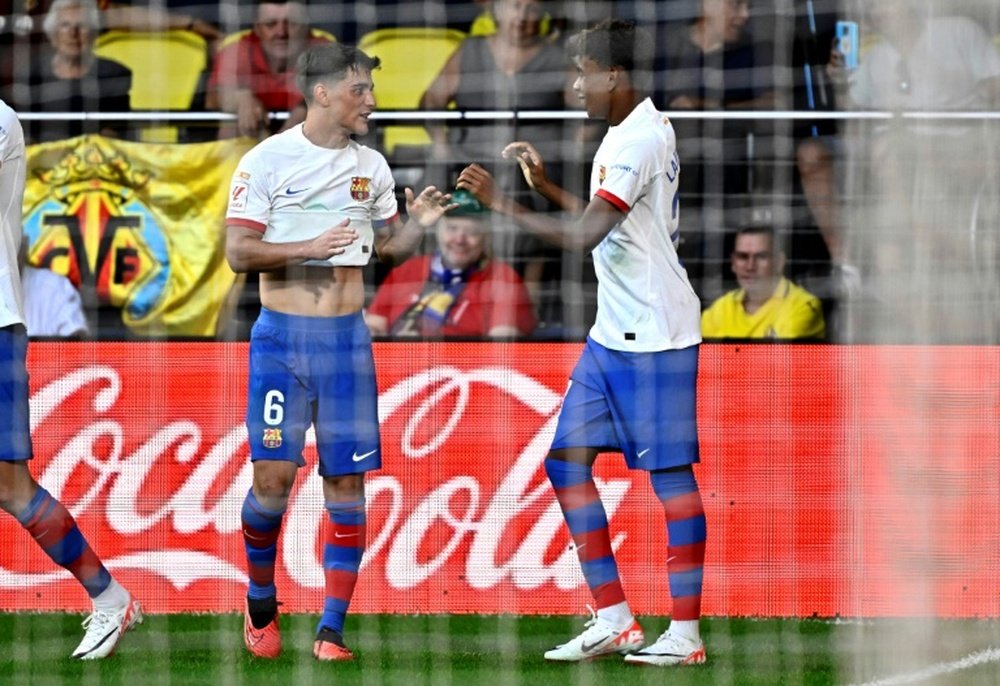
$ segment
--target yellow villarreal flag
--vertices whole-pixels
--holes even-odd
[[[216,332],[220,311],[235,277],[224,260],[224,221],[230,178],[242,154],[253,144],[245,139],[186,145],[164,145],[122,142],[93,135],[28,147],[28,175],[24,203],[24,228],[28,244],[27,263],[66,275],[79,289],[95,296],[98,302],[119,308],[124,324],[136,334],[159,336],[213,336]]]

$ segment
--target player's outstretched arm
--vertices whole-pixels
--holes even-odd
[[[232,270],[238,273],[252,271],[271,271],[312,260],[325,260],[343,253],[358,237],[357,231],[349,227],[349,218],[309,240],[284,243],[268,243],[263,241],[263,233],[243,226],[227,225],[226,248],[226,258]]]
[[[453,209],[458,205],[451,202],[451,194],[441,192],[435,186],[429,186],[415,196],[411,188],[404,188],[406,202],[407,220],[404,224],[398,217],[380,230],[376,236],[376,252],[381,260],[390,264],[397,264],[414,253],[420,245],[426,229],[434,225],[446,211]]]
[[[482,203],[493,210],[511,217],[522,227],[544,240],[567,250],[588,252],[598,245],[614,226],[622,221],[624,214],[610,203],[598,197],[591,200],[578,218],[567,220],[535,212],[518,203],[498,190],[490,173],[476,163],[465,168],[460,174],[456,185],[469,191]]]
[[[503,158],[517,161],[529,186],[556,206],[572,214],[579,214],[583,212],[585,205],[582,199],[570,193],[554,183],[548,178],[542,157],[535,147],[530,143],[525,141],[516,141],[507,145],[501,153]]]

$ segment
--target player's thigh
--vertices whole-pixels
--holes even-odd
[[[361,328],[344,331],[326,340],[324,349],[316,351],[310,358],[310,374],[317,397],[315,419],[319,472],[323,477],[361,473],[381,467],[381,447],[377,401],[377,385],[370,336],[363,322],[359,319]]]
[[[617,435],[627,462],[631,467],[648,470],[669,468],[698,461],[696,413],[696,396],[698,345],[684,349],[647,353],[614,353],[614,361],[605,366],[609,382],[608,403]]]
[[[312,420],[310,390],[299,376],[296,367],[297,353],[297,340],[280,332],[260,329],[255,325],[251,340],[247,408],[245,417],[252,460],[290,461],[299,466],[304,465],[303,452],[306,432]]]
[[[20,462],[32,458],[30,429],[28,373],[26,368],[27,338],[25,328],[19,324],[0,328],[0,461]]]

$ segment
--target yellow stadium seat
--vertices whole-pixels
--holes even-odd
[[[112,30],[99,35],[95,42],[94,52],[97,56],[119,62],[129,68],[133,75],[130,97],[132,110],[188,110],[196,93],[200,77],[207,65],[206,42],[200,35],[184,30],[172,30],[164,32],[134,32],[122,30]],[[154,125],[142,129],[141,140],[149,142],[177,142],[177,130],[175,126]]]
[[[381,67],[372,75],[376,87],[375,96],[380,110],[414,110],[418,108],[421,96],[465,37],[465,33],[456,29],[429,27],[400,27],[374,30],[361,37],[357,46],[368,55],[380,57]],[[398,145],[425,146],[430,144],[430,138],[424,127],[395,125],[382,128],[384,150],[390,155]]]

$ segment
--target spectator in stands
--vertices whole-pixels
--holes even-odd
[[[237,114],[236,127],[222,127],[220,137],[242,136],[259,137],[288,128],[302,121],[305,113],[303,98],[295,83],[297,58],[311,45],[328,41],[325,37],[313,36],[306,6],[294,0],[264,0],[258,4],[256,18],[251,31],[222,46],[215,57],[206,92],[206,107]],[[271,121],[269,115],[278,112],[291,112],[289,119]]]
[[[94,40],[100,27],[100,15],[94,0],[54,0],[42,24],[49,43],[37,58],[20,61],[16,64],[12,98],[20,112],[126,112],[130,109],[129,98],[132,76],[131,72],[119,63],[97,57],[93,53]],[[128,129],[127,123],[94,120],[33,122],[27,127],[26,137],[30,143],[59,140],[87,133],[98,133],[109,136],[124,136]]]
[[[442,110],[452,105],[463,111],[488,110],[559,110],[575,108],[579,105],[572,89],[573,72],[561,45],[542,33],[541,26],[547,3],[540,0],[493,0],[492,9],[497,31],[489,35],[474,35],[465,39],[424,94],[420,104],[423,109]],[[541,152],[554,160],[561,159],[564,140],[559,126],[548,123],[497,122],[482,126],[431,127],[435,158],[465,165],[470,160],[489,163],[500,159],[500,152],[510,140],[548,141],[549,145]]]
[[[366,321],[372,334],[399,337],[438,337],[443,336],[498,337],[527,336],[533,331],[536,321],[531,302],[520,278],[513,269],[501,261],[490,259],[486,253],[490,221],[490,213],[466,190],[457,190],[452,195],[452,202],[459,205],[439,221],[436,229],[437,249],[431,254],[412,257],[392,271],[378,289],[366,315]]]
[[[997,226],[980,218],[989,216],[998,183],[995,152],[998,143],[995,131],[976,120],[910,118],[872,124],[871,138],[848,150],[865,190],[852,209],[850,251],[860,259],[873,303],[852,313],[851,328],[879,341],[951,343],[995,343],[1000,335],[1000,318],[995,303],[1000,281],[994,257],[983,259],[997,239]],[[870,5],[870,24],[880,38],[862,55],[858,68],[850,75],[844,68],[843,56],[834,49],[828,73],[851,103],[861,108],[894,111],[991,111],[1000,105],[1000,54],[990,35],[970,18],[931,13],[931,6],[899,0],[884,0]]]
[[[21,262],[21,284],[24,301],[24,314],[27,333],[30,338],[50,338],[79,339],[86,336],[88,328],[80,293],[68,278],[45,268],[32,267],[24,262],[24,255],[28,242],[27,237],[23,237],[21,245],[22,249]]]
[[[825,335],[825,324],[821,303],[815,296],[783,277],[785,254],[777,244],[774,232],[770,227],[753,226],[738,230],[731,256],[731,267],[740,287],[721,296],[702,315],[702,335],[706,338],[822,339]]]
[[[551,4],[540,0],[494,0],[490,5],[496,31],[487,35],[470,35],[462,43],[424,94],[419,105],[424,109],[443,110],[452,105],[462,111],[490,110],[515,111],[579,109],[579,102],[571,88],[575,75],[561,43],[551,34],[545,35],[542,24]],[[472,160],[493,171],[499,185],[526,205],[541,212],[550,208],[548,202],[530,190],[513,165],[501,163],[501,151],[511,140],[532,140],[549,163],[550,177],[562,182],[562,162],[584,130],[579,124],[554,121],[543,122],[495,121],[431,128],[433,165],[428,169],[427,182],[437,185],[452,185],[455,174]],[[557,290],[563,277],[561,252],[511,227],[500,234],[511,238],[509,245],[498,246],[500,253],[522,274],[539,314],[548,322],[559,319]]]
[[[655,69],[658,76],[654,100],[662,109],[727,110],[773,109],[786,106],[778,96],[773,79],[770,46],[754,42],[747,33],[750,16],[750,0],[700,0],[700,10],[693,22],[683,27],[666,26],[658,42],[662,46]],[[766,148],[766,137],[772,134],[769,126],[749,120],[676,122],[681,158],[686,166],[680,182],[685,207],[705,205],[722,209],[740,209],[752,204],[748,196],[755,190],[750,134],[757,134],[756,146]],[[845,265],[832,153],[823,138],[799,138],[796,142],[796,162],[804,196],[833,265]]]

